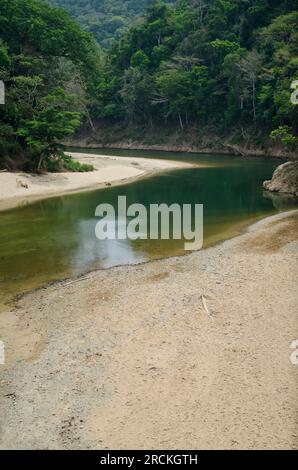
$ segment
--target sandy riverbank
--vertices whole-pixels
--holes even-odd
[[[49,173],[45,175],[36,175],[24,173],[8,172],[0,173],[0,210],[3,210],[23,205],[33,201],[55,196],[77,192],[85,190],[98,189],[108,185],[119,185],[133,180],[137,178],[144,177],[156,172],[172,169],[191,167],[188,163],[168,161],[169,160],[143,158],[96,155],[80,153],[67,153],[82,163],[88,163],[94,165],[95,171],[84,173],[74,173],[70,172],[62,173]]]
[[[30,293],[0,315],[0,337],[6,345],[6,366],[1,366],[1,449],[55,449],[93,448],[100,449],[181,449],[298,448],[297,423],[298,366],[293,365],[290,360],[292,341],[298,338],[298,302],[297,287],[298,265],[298,211],[269,218],[255,225],[245,234],[215,247],[182,257],[95,272],[77,282],[65,281]],[[201,299],[203,294],[210,313],[206,312]]]

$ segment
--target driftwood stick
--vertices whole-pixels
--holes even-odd
[[[86,276],[88,277],[82,277],[78,279],[76,279],[72,281],[70,281],[64,284],[62,284],[62,287],[65,287],[73,284],[78,282],[86,280],[91,279],[91,276]]]
[[[205,296],[203,294],[201,297],[203,306],[205,311],[207,314],[208,315],[212,318],[212,316],[208,308]]]

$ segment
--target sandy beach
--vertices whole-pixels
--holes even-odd
[[[100,155],[68,152],[75,160],[93,165],[95,171],[83,173],[66,172],[62,173],[49,173],[44,175],[40,175],[14,172],[0,172],[0,210],[4,210],[24,205],[34,201],[44,199],[49,197],[62,195],[86,190],[99,189],[108,185],[118,185],[133,181],[134,179],[148,176],[156,172],[177,168],[190,167],[190,164],[181,162],[175,162],[167,160],[142,158],[136,157],[125,157]]]
[[[298,336],[297,256],[298,250],[298,210],[269,218],[252,226],[245,234],[209,249],[184,256],[133,266],[125,266],[91,273],[85,278],[60,282],[27,294],[0,314],[0,337],[5,343],[6,364],[1,366],[1,449],[164,449],[298,449],[297,413],[298,367],[291,362],[291,344]]]

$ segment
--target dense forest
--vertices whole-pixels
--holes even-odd
[[[77,20],[82,27],[92,33],[103,48],[110,48],[115,41],[120,39],[128,30],[133,23],[144,13],[146,6],[153,4],[156,0],[47,0],[51,5],[61,7],[67,10],[73,18]],[[174,3],[175,0],[165,0],[165,3]]]
[[[298,0],[272,0],[177,0],[175,11],[159,2],[148,11],[144,22],[133,27],[111,52],[108,59],[102,95],[102,104],[98,109],[98,118],[108,116],[114,119],[141,124],[146,128],[177,127],[181,130],[180,136],[190,128],[194,129],[198,141],[209,129],[217,134],[233,134],[232,142],[237,143],[252,137],[256,146],[261,146],[274,129],[278,129],[271,137],[280,138],[289,149],[297,144],[298,109],[290,101],[292,81],[298,78]]]
[[[127,136],[143,138],[153,130],[156,141],[162,136],[176,132],[179,139],[191,134],[195,143],[199,144],[205,135],[212,136],[212,143],[223,140],[227,135],[231,146],[249,141],[262,150],[272,140],[282,141],[285,150],[293,151],[297,146],[298,122],[298,108],[291,103],[291,83],[298,78],[298,0],[178,0],[174,7],[158,1],[148,7],[143,20],[139,20],[105,53],[91,34],[85,31],[63,10],[51,7],[41,0],[0,0],[0,79],[6,84],[6,105],[0,107],[0,166],[20,166],[26,169],[56,168],[63,154],[60,142],[69,136],[84,123],[83,129],[96,141],[102,141],[106,128],[112,133],[111,140],[116,141],[124,129]],[[94,7],[100,3],[116,7],[115,0],[103,2],[84,2],[73,2],[78,8],[88,3]],[[121,2],[134,5],[138,2]],[[65,160],[64,165],[74,164]]]
[[[47,168],[56,169],[63,156],[65,165],[75,165],[64,157],[60,141],[72,133],[79,125],[83,116],[89,117],[88,103],[96,91],[95,83],[101,72],[101,57],[98,45],[89,33],[83,31],[63,10],[51,8],[41,1],[29,0],[0,0],[0,79],[5,83],[6,93],[5,106],[0,105],[0,166],[12,168],[18,167],[27,170]],[[88,168],[80,168],[78,164],[76,169],[83,170]]]

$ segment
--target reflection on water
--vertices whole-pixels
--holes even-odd
[[[267,191],[264,191],[263,196],[271,200],[274,207],[277,211],[281,211],[293,209],[297,208],[297,197],[294,196],[289,194],[275,193]]]
[[[184,241],[116,240],[99,241],[95,236],[95,226],[98,220],[94,215],[96,206],[101,203],[109,203],[117,207],[117,195],[126,195],[128,205],[139,202],[149,209],[149,205],[155,203],[204,204],[204,247],[234,235],[247,223],[261,217],[292,206],[298,201],[284,201],[280,207],[275,199],[265,194],[262,189],[262,181],[269,178],[278,162],[267,159],[245,159],[238,157],[208,156],[181,154],[166,154],[165,158],[185,160],[197,163],[209,164],[209,167],[178,170],[167,172],[123,186],[45,200],[25,207],[0,213],[0,286],[2,299],[6,295],[39,285],[47,281],[83,273],[89,270],[123,264],[136,263],[160,257],[183,253]],[[151,158],[155,155],[150,153]]]
[[[136,262],[141,262],[146,260],[146,257],[141,254],[137,249],[135,250],[132,242],[128,240],[115,240],[109,239],[99,241],[95,236],[95,224],[98,220],[93,219],[83,220],[78,224],[78,238],[80,241],[79,247],[70,260],[72,271],[80,271],[82,266],[93,266],[94,262],[99,264],[103,268],[117,265],[130,264],[133,258]]]

